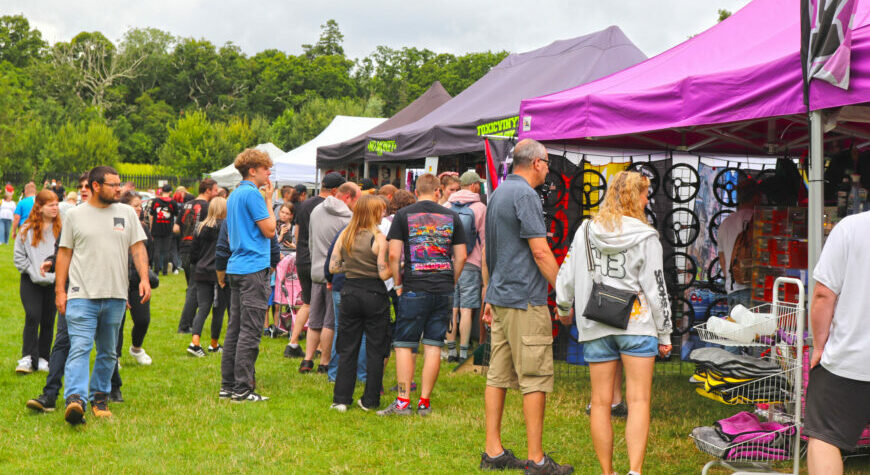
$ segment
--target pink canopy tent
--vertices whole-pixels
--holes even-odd
[[[599,80],[560,92],[522,101],[518,136],[546,141],[579,142],[594,140],[597,145],[628,147],[653,145],[671,149],[779,154],[806,148],[808,141],[806,107],[803,102],[800,46],[800,4],[793,0],[755,0],[729,18],[706,31],[655,57]],[[870,2],[862,0],[857,3],[853,25],[851,85],[849,91],[815,80],[811,85],[810,106],[815,110],[870,102]],[[828,140],[844,135],[870,138],[870,129],[860,124],[845,124],[851,120],[863,121],[854,110],[841,112],[838,126]]]

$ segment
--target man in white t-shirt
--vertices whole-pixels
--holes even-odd
[[[70,210],[65,217],[56,259],[56,304],[59,313],[65,314],[70,342],[70,348],[65,367],[65,420],[71,424],[83,423],[86,404],[89,398],[95,417],[110,417],[111,413],[108,409],[108,397],[111,387],[111,377],[117,363],[116,345],[120,324],[126,310],[129,282],[128,255],[132,254],[134,263],[140,278],[139,293],[143,303],[149,300],[151,292],[148,275],[147,253],[144,244],[146,235],[133,208],[119,203],[121,185],[118,173],[112,167],[100,166],[89,171],[88,184],[91,194],[87,203]],[[92,374],[88,375],[90,354],[95,343],[97,351]]]
[[[863,430],[870,421],[870,344],[870,327],[867,316],[870,300],[867,284],[867,270],[870,266],[870,248],[867,244],[867,237],[870,233],[870,211],[846,217],[835,226],[827,240],[813,274],[816,283],[810,315],[814,341],[809,382],[806,399],[806,419],[803,434],[809,436],[808,467],[810,475],[820,474],[833,475],[844,473],[840,450],[854,450]]]
[[[748,286],[735,282],[731,273],[731,261],[734,255],[734,246],[740,233],[745,229],[747,224],[752,218],[754,209],[760,202],[761,194],[756,182],[751,179],[744,179],[737,186],[737,198],[738,206],[737,210],[725,218],[718,228],[718,256],[721,269],[724,277],[729,307],[733,307],[739,304],[749,307],[751,298],[751,290]]]

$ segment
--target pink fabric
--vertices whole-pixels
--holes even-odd
[[[804,113],[800,51],[800,4],[792,0],[755,0],[732,16],[706,31],[659,55],[641,63],[596,81],[557,93],[522,101],[519,131],[520,137],[554,141],[628,134],[682,127],[715,124]],[[822,81],[812,81],[809,104],[813,110],[861,103],[870,101],[870,2],[863,1],[856,6],[852,33],[851,82],[849,90],[843,90]]]
[[[300,305],[299,301],[301,294],[301,285],[296,276],[295,253],[291,253],[280,261],[276,270],[276,290],[274,300],[275,304],[290,305]]]

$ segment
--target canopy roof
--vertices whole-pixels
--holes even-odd
[[[522,101],[520,137],[549,141],[573,141],[590,138],[600,145],[630,146],[653,145],[686,150],[781,153],[807,145],[806,108],[803,102],[801,62],[800,5],[792,0],[755,0],[730,17],[704,32],[661,54],[611,76],[561,92]],[[870,102],[870,2],[863,1],[857,3],[853,25],[850,90],[845,91],[821,81],[812,81],[809,104],[813,110]],[[845,135],[869,136],[864,126],[839,125],[838,130]]]
[[[347,161],[363,159],[368,142],[368,136],[395,129],[417,121],[451,99],[450,95],[439,81],[435,81],[428,89],[414,101],[398,112],[392,117],[373,128],[349,140],[334,145],[322,146],[317,149],[317,165],[321,167],[330,166]]]
[[[222,187],[233,188],[241,181],[241,176],[232,163],[230,165],[210,174],[211,178],[215,179],[218,185]],[[253,148],[267,153],[273,161],[284,152],[270,142],[270,143],[259,144]]]
[[[604,30],[572,39],[558,41],[537,50],[518,54],[511,54],[480,79],[451,100],[416,122],[393,130],[370,135],[366,155],[367,160],[407,160],[425,157],[484,151],[483,135],[515,135],[519,104],[522,99],[552,92],[597,79],[643,61],[646,57],[615,25]]]

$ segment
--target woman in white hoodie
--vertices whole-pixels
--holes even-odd
[[[45,189],[36,195],[34,206],[27,220],[22,226],[14,244],[14,265],[20,273],[20,296],[25,312],[25,321],[23,333],[22,358],[18,362],[16,373],[30,373],[35,369],[48,372],[48,360],[51,348],[56,313],[54,283],[55,273],[42,273],[39,268],[47,258],[55,253],[55,243],[61,232],[61,220],[59,216],[57,195],[49,189]]]
[[[557,310],[561,316],[569,316],[576,309],[579,340],[584,343],[584,358],[589,363],[592,392],[590,423],[594,447],[604,474],[612,474],[613,432],[610,419],[613,390],[619,362],[623,363],[626,379],[626,397],[628,404],[628,417],[626,427],[626,441],[631,473],[641,474],[649,430],[651,389],[655,356],[669,353],[672,328],[669,303],[662,267],[662,248],[656,231],[648,225],[644,213],[648,200],[649,179],[636,172],[619,172],[610,181],[608,191],[596,217],[586,222],[576,233],[569,252],[560,269],[556,284]],[[583,312],[592,290],[593,277],[587,266],[587,227],[595,272],[604,285],[638,293],[625,330],[584,318]]]

